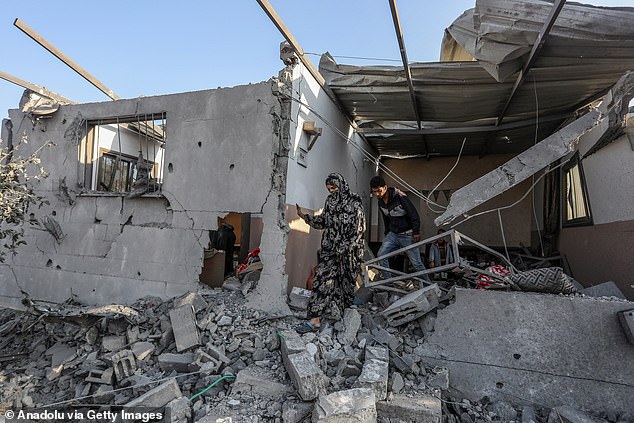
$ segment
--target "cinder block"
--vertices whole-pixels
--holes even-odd
[[[187,304],[170,311],[170,319],[178,352],[184,351],[200,343],[198,329],[196,325],[196,319],[193,306],[191,304]]]
[[[359,423],[373,423],[377,421],[377,412],[374,393],[371,389],[363,388],[355,388],[353,389],[335,392],[328,395],[322,395],[315,403],[312,418],[312,422],[327,423],[352,422]]]
[[[126,404],[125,407],[140,407],[138,406],[156,408],[163,407],[171,401],[178,398],[182,397],[181,391],[175,379],[171,379]]]
[[[417,319],[436,308],[438,305],[441,292],[437,284],[433,284],[424,288],[406,295],[385,309],[382,314],[387,318],[389,324],[393,326],[401,325]]]
[[[389,363],[390,362],[373,358],[369,359],[367,358],[368,354],[366,348],[366,357],[361,374],[354,384],[354,387],[359,388],[370,388],[374,393],[376,400],[384,400],[387,395],[387,391],[389,372]],[[387,354],[387,349],[384,353]]]
[[[191,367],[190,367],[194,362],[194,353],[175,354],[169,353],[164,353],[158,356],[158,362],[161,369],[167,372],[174,370],[180,373],[185,373],[190,371]]]
[[[112,360],[115,376],[119,382],[128,377],[132,376],[137,368],[136,363],[133,352],[130,350],[124,350],[116,353],[112,356]]]
[[[312,294],[312,292],[308,290],[297,287],[293,287],[289,296],[289,306],[294,309],[301,310],[306,310],[308,306],[308,303]]]
[[[315,400],[328,384],[328,379],[315,362],[307,351],[304,352],[287,356],[286,364],[286,368],[293,383],[299,394],[304,401]]]
[[[437,423],[441,423],[442,413],[441,402],[439,398],[419,392],[416,396],[412,397],[400,394],[394,394],[390,401],[378,401],[376,405],[378,417],[383,418],[390,418],[396,416],[401,420],[414,422]]]

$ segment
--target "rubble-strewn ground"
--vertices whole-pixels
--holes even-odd
[[[380,380],[380,376],[366,374],[365,366],[373,346],[380,347],[377,351],[389,351],[389,374],[386,400],[377,402],[378,422],[435,421],[459,423],[498,421],[532,422],[633,421],[630,415],[594,416],[564,407],[553,411],[536,405],[517,409],[504,402],[489,403],[485,397],[480,403],[447,396],[449,377],[447,370],[426,365],[415,353],[433,327],[435,311],[398,328],[390,327],[372,303],[346,310],[338,320],[328,320],[321,332],[297,336],[300,344],[317,366],[321,381],[292,382],[284,362],[290,360],[288,351],[284,360],[281,345],[291,349],[289,338],[295,339],[291,329],[301,321],[293,316],[271,316],[246,308],[243,293],[218,290],[203,290],[166,302],[149,296],[131,305],[138,315],[123,312],[75,313],[71,318],[54,311],[38,315],[5,309],[0,311],[0,394],[2,411],[37,407],[62,408],[126,404],[168,406],[172,413],[172,421],[297,422],[318,419],[313,414],[314,402],[301,399],[321,382],[325,388],[317,402],[323,404],[326,394],[369,385],[361,382],[362,378]],[[422,398],[439,405],[437,414],[420,420],[397,407],[411,405]],[[193,309],[192,319],[198,330],[187,328],[188,320],[170,311]],[[136,402],[131,402],[151,390],[155,391]],[[445,307],[450,300],[449,296],[438,307]],[[172,326],[176,320],[179,324],[175,335]],[[371,421],[367,420],[326,420],[331,421]]]

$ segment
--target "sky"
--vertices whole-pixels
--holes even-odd
[[[123,99],[256,83],[276,76],[283,65],[279,58],[279,44],[284,39],[255,0],[208,1],[112,0],[107,2],[20,0],[3,0],[0,9],[0,70],[48,89],[79,103],[109,101],[108,97],[15,27],[13,21],[19,18]],[[400,65],[400,55],[387,0],[269,0],[306,53],[331,53],[339,63],[363,65]],[[409,62],[438,62],[444,30],[465,10],[475,6],[475,0],[447,0],[440,2],[417,0],[397,0]],[[8,116],[7,109],[17,108],[24,88],[0,79],[0,118]],[[609,6],[634,6],[634,0],[591,0],[584,3]],[[340,56],[350,56],[393,60],[356,60]],[[316,66],[320,56],[310,55]]]

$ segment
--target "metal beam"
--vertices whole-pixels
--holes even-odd
[[[84,78],[113,100],[117,100],[121,98],[100,82],[88,72],[41,36],[41,35],[31,28],[18,18],[15,18],[14,25],[39,44]]]
[[[434,128],[416,129],[364,128],[359,128],[354,131],[364,135],[427,135],[450,134],[476,133],[485,132],[493,132],[535,125],[537,119],[533,118],[500,125],[490,125],[463,127]],[[572,113],[561,114],[540,117],[538,122],[542,123],[566,119],[574,115]]]
[[[545,42],[546,37],[550,31],[564,5],[565,0],[555,0],[555,2],[533,46],[526,62],[519,74],[516,80],[512,90],[503,109],[498,118],[497,122],[498,126],[502,121],[518,89],[526,78],[527,74],[532,67],[537,57]]]
[[[334,93],[326,83],[324,78],[306,55],[303,49],[285,24],[269,2],[268,0],[256,0],[257,2],[267,15],[296,53],[299,59],[306,68],[333,101],[338,105],[340,104]]]
[[[402,61],[407,80],[411,102],[417,122],[418,128],[421,129],[421,117],[418,108],[410,69],[403,37],[402,29],[395,0],[389,0],[390,7],[397,39],[399,46]]]
[[[34,84],[4,72],[0,71],[0,78],[35,92],[41,95],[52,99],[62,104],[75,104],[75,102],[64,97],[58,94],[54,93],[43,87]]]

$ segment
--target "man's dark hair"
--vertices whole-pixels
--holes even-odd
[[[385,180],[380,176],[375,176],[371,178],[370,183],[370,187],[372,188],[376,188],[385,186],[386,184]]]

